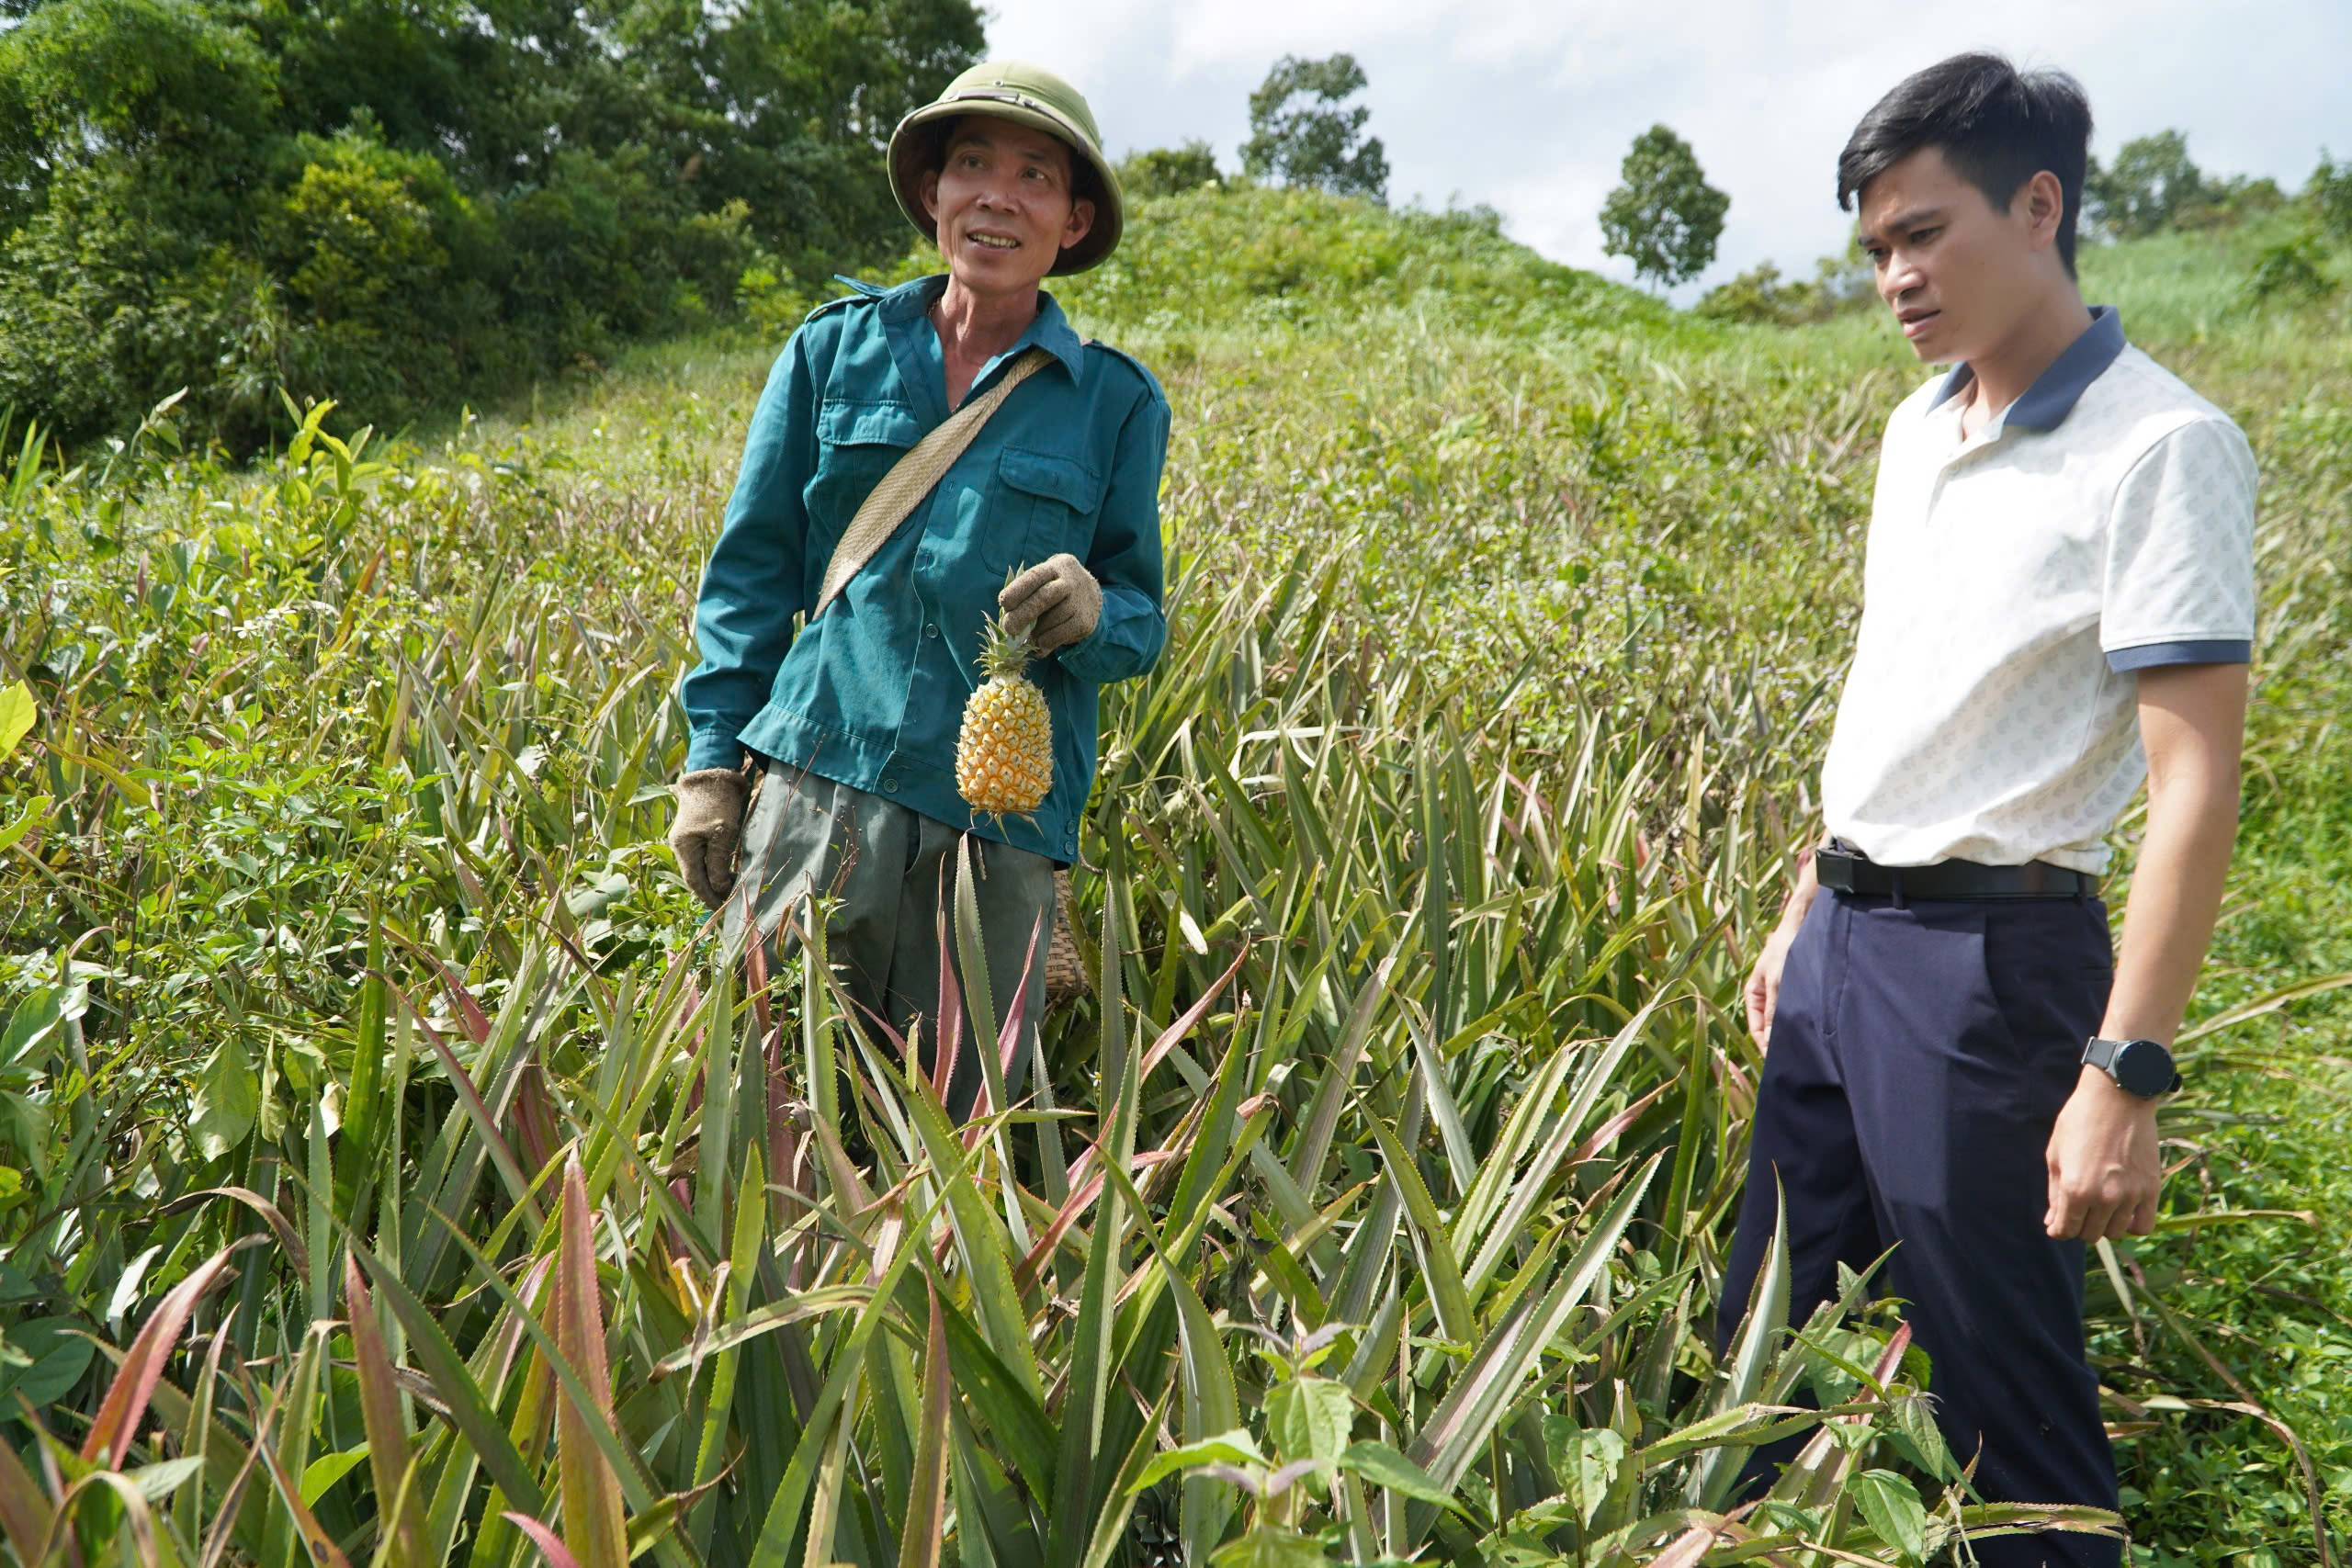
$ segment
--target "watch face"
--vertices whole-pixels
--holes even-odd
[[[2115,1056],[2111,1071],[2119,1085],[2135,1096],[2150,1100],[2168,1091],[2173,1081],[2174,1066],[2168,1052],[2155,1042],[2135,1040],[2123,1043]]]

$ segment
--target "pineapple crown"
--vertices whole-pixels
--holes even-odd
[[[1006,628],[1002,612],[984,618],[981,648],[977,660],[984,678],[1021,677],[1035,652],[1027,626],[1017,634]],[[1020,574],[1021,567],[1016,565],[1008,569],[1002,588],[1009,588]]]
[[[1033,647],[1027,627],[1016,633],[1006,629],[1001,615],[986,618],[978,662],[985,677],[1017,677],[1023,674],[1033,655]]]

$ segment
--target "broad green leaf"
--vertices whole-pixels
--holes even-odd
[[[0,689],[0,760],[7,757],[29,729],[39,715],[28,686],[20,681]]]
[[[52,802],[51,795],[41,795],[32,797],[24,803],[23,808],[13,821],[0,827],[0,854],[4,852],[23,838],[44,819]]]
[[[338,1481],[354,1469],[368,1462],[368,1446],[364,1443],[351,1449],[328,1452],[314,1459],[304,1468],[300,1483],[300,1494],[306,1505],[315,1507],[320,1500]]]
[[[1347,1384],[1318,1376],[1306,1375],[1291,1379],[1276,1389],[1267,1401],[1268,1425],[1281,1461],[1306,1460],[1335,1462],[1347,1449],[1354,1415],[1354,1401]]]
[[[44,1317],[8,1325],[6,1331],[7,1346],[28,1359],[23,1365],[0,1364],[0,1406],[15,1411],[19,1395],[39,1410],[62,1398],[83,1377],[97,1354],[94,1343],[85,1336],[89,1325],[70,1318]]]
[[[1268,1461],[1247,1429],[1238,1428],[1201,1441],[1182,1445],[1158,1454],[1143,1469],[1135,1483],[1139,1490],[1168,1476],[1202,1465],[1214,1463],[1264,1468]]]
[[[242,1041],[233,1035],[222,1040],[207,1059],[194,1086],[191,1130],[199,1152],[208,1159],[220,1159],[245,1139],[252,1130],[260,1109],[260,1078]]]
[[[1351,1444],[1340,1456],[1340,1464],[1378,1486],[1405,1496],[1438,1505],[1456,1512],[1463,1512],[1459,1503],[1417,1465],[1388,1445],[1375,1441],[1360,1441]]]
[[[1900,1550],[1905,1563],[1917,1564],[1925,1558],[1928,1515],[1912,1485],[1900,1476],[1883,1470],[1867,1470],[1855,1474],[1848,1483],[1848,1492],[1882,1540]]]
[[[1565,1488],[1581,1520],[1589,1521],[1608,1495],[1629,1450],[1623,1436],[1610,1427],[1580,1428],[1565,1416],[1546,1415],[1541,1426],[1554,1472]]]
[[[1214,1568],[1329,1568],[1329,1561],[1318,1540],[1295,1530],[1261,1520],[1245,1535],[1217,1550],[1209,1559]]]

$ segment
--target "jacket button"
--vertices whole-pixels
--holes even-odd
[[[936,638],[938,635],[938,629],[935,624],[927,624],[925,627],[925,636]]]
[[[886,794],[895,794],[899,788],[898,781],[894,778],[888,778],[883,781],[882,788]]]

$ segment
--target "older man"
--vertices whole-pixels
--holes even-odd
[[[789,908],[810,894],[831,895],[829,949],[855,1003],[901,1034],[919,1029],[928,1066],[940,976],[939,916],[969,840],[992,998],[1001,1016],[1027,968],[1030,998],[1010,1078],[1017,1086],[1031,1051],[1056,867],[1072,861],[1094,767],[1099,686],[1148,671],[1165,643],[1158,496],[1170,416],[1159,385],[1135,359],[1076,334],[1041,281],[1097,265],[1119,243],[1123,200],[1085,99],[1055,74],[1016,62],[971,68],[894,132],[888,167],[901,209],[940,252],[944,273],[820,307],[783,349],[752,420],[736,486],[701,588],[696,626],[704,660],[680,688],[692,729],[671,840],[686,883],[707,903],[772,940]],[[989,615],[1029,635],[1053,724],[1051,791],[1032,816],[977,818],[955,783],[956,737]],[[830,604],[819,604],[828,564],[858,507],[910,446],[1006,378],[1035,346],[1047,360],[1006,397],[945,473]],[[984,1077],[969,1050],[959,1053],[947,1103],[958,1119],[970,1113]]]

